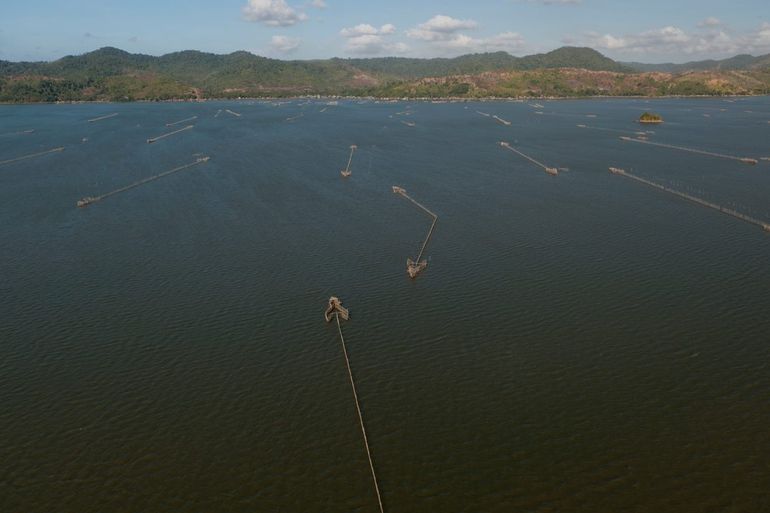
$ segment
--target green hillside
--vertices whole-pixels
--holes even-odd
[[[631,69],[613,60],[590,48],[570,47],[563,47],[545,54],[538,54],[522,58],[515,69],[520,70],[548,69],[559,68],[577,68],[595,71],[604,71],[627,72],[633,71]]]
[[[691,71],[740,71],[763,70],[770,69],[770,54],[760,56],[756,57],[751,55],[744,54],[721,60],[713,60],[694,61],[681,64],[668,63],[656,64],[647,64],[635,62],[623,63],[626,67],[638,72],[657,72],[680,73]]]
[[[68,56],[52,62],[0,62],[0,102],[118,101],[310,95],[354,95],[438,97],[631,95],[692,94],[761,94],[767,91],[767,77],[770,73],[770,57],[737,56],[731,59],[678,65],[706,73],[698,75],[684,73],[668,76],[650,76],[632,70],[646,65],[623,65],[590,48],[564,47],[547,53],[518,57],[502,52],[463,55],[455,58],[420,59],[389,57],[382,58],[287,61],[268,58],[241,51],[223,55],[190,50],[154,57],[108,47],[77,56]]]

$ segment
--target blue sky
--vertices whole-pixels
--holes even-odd
[[[770,0],[647,0],[641,1],[579,0],[392,0],[380,2],[345,0],[122,0],[38,0],[34,2],[10,0],[0,10],[0,60],[52,60],[65,55],[83,53],[104,46],[115,46],[128,51],[156,55],[187,49],[221,53],[243,50],[272,57],[298,59],[395,55],[414,57],[454,56],[467,53],[503,50],[518,55],[547,51],[566,45],[590,46],[615,59],[655,62],[719,58],[741,53],[770,54]]]

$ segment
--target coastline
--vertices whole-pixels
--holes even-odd
[[[443,102],[460,103],[483,102],[521,102],[545,100],[552,101],[622,99],[646,100],[687,99],[733,99],[770,97],[770,94],[733,94],[731,95],[658,95],[654,96],[632,95],[557,96],[485,97],[476,98],[458,97],[388,97],[344,95],[312,95],[239,97],[235,98],[222,97],[202,98],[177,98],[158,100],[134,100],[126,101],[104,100],[88,100],[43,102],[6,102],[0,101],[0,106],[27,105],[65,105],[88,104],[124,104],[147,103],[197,103],[216,102],[309,100],[336,101],[342,100],[355,101],[363,100],[384,103],[411,102]]]

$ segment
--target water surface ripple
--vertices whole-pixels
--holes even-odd
[[[0,137],[0,161],[65,145],[65,151],[0,166],[0,510],[11,512],[374,512],[377,508],[335,326],[321,321],[326,298],[341,296],[353,319],[343,325],[386,509],[403,513],[618,512],[761,512],[770,507],[770,368],[770,237],[755,227],[606,172],[613,165],[770,222],[770,162],[755,166],[621,141],[617,132],[580,129],[578,124],[635,132],[640,111],[655,110],[668,121],[649,135],[653,141],[743,156],[770,156],[769,98],[735,100],[626,100],[545,102],[540,116],[527,103],[411,104],[410,127],[401,123],[406,105],[345,102],[325,108],[324,101],[0,106],[0,134],[33,127],[34,134]],[[415,282],[406,278],[405,259],[416,254],[430,220],[389,189],[398,184],[440,217],[426,254],[431,264]],[[77,210],[74,203],[192,161],[205,154],[211,161]],[[555,178],[498,145],[503,140],[547,164],[568,169]],[[166,123],[195,116],[195,128],[149,145],[145,139],[166,131]],[[349,179],[340,178],[351,144],[358,144]],[[513,122],[507,127],[475,113],[478,109]],[[94,123],[87,120],[115,112],[120,115]],[[230,107],[241,118],[214,114]]]

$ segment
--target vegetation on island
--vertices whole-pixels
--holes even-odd
[[[639,118],[639,122],[644,123],[663,123],[663,118],[658,114],[648,112],[644,112]]]
[[[68,56],[52,62],[0,62],[0,102],[120,101],[255,97],[283,97],[307,95],[440,98],[633,96],[770,94],[770,59],[756,58],[730,61],[733,68],[740,62],[748,63],[746,69],[684,71],[680,73],[638,72],[589,48],[564,47],[545,54],[520,57],[501,52],[466,55],[454,58],[418,59],[389,57],[385,58],[284,61],[262,57],[246,52],[219,55],[195,51],[183,51],[157,57],[130,53],[114,48],[105,48],[77,56]]]

